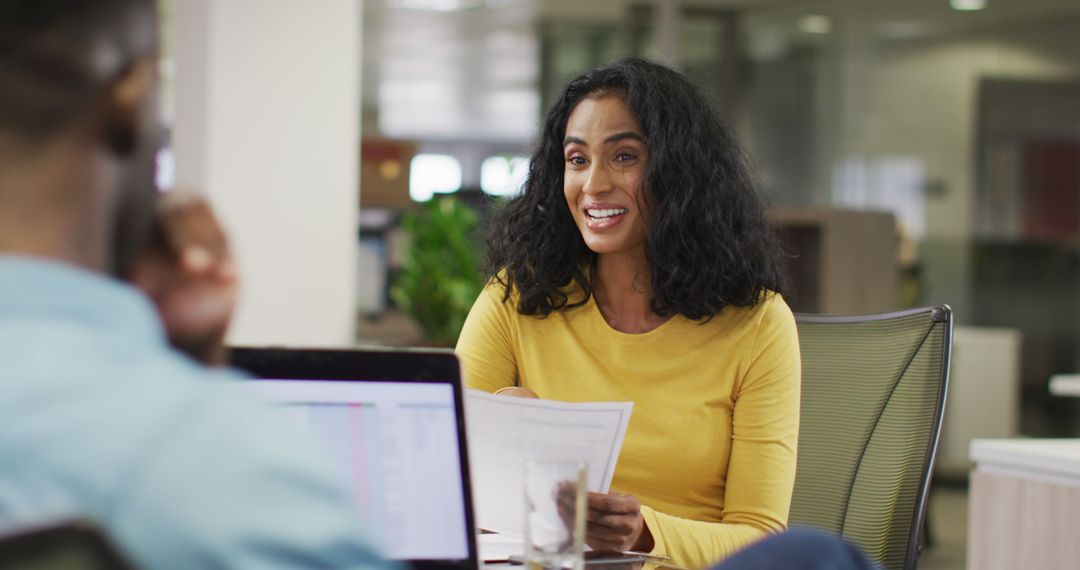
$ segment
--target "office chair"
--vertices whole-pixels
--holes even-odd
[[[947,305],[883,314],[856,316],[797,315],[803,371],[801,415],[796,477],[789,519],[789,525],[816,528],[835,533],[859,546],[871,559],[889,569],[914,569],[920,552],[929,485],[939,437],[947,389],[952,338],[952,313]]]

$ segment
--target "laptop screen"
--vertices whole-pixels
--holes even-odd
[[[400,560],[468,558],[466,531],[453,390],[450,384],[377,381],[357,382],[278,380],[258,382],[260,388],[313,431],[329,450],[341,473],[345,475],[362,514],[367,518],[367,527],[384,546],[387,556]]]
[[[280,349],[234,349],[231,363],[260,377],[251,386],[309,428],[323,444],[349,486],[368,530],[390,558],[412,562],[415,568],[475,568],[476,561],[471,498],[468,493],[468,468],[466,460],[459,367],[453,354],[429,352],[284,350]]]

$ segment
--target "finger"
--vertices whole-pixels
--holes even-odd
[[[631,516],[627,515],[620,515],[590,511],[586,517],[587,524],[601,526],[621,532],[629,533],[633,531],[635,519]]]
[[[629,528],[615,528],[591,522],[586,523],[586,535],[595,537],[601,540],[620,542],[625,541],[631,534]]]
[[[236,268],[236,265],[231,256],[226,256],[217,266],[218,276],[220,280],[234,284],[238,277],[238,272]]]
[[[588,495],[588,506],[590,510],[594,510],[612,513],[633,514],[640,512],[640,503],[634,496],[626,494],[611,493],[607,494],[590,492]]]
[[[188,272],[200,274],[210,272],[215,266],[215,260],[213,255],[207,248],[197,245],[190,245],[183,248],[180,252],[180,258],[183,269]]]
[[[159,204],[158,212],[169,243],[174,251],[179,252],[189,247],[197,246],[204,248],[214,257],[222,257],[228,248],[225,234],[208,203],[201,196],[180,192],[173,192],[164,196]]]
[[[568,481],[559,481],[553,490],[553,496],[558,504],[571,507],[575,506],[577,498],[577,486],[576,482]]]
[[[585,541],[587,545],[594,550],[601,551],[618,552],[625,549],[621,549],[622,542],[602,539],[598,537],[587,535]]]
[[[203,238],[180,237],[173,240],[178,242],[184,239],[189,240],[178,252],[178,269],[189,276],[201,279],[211,279],[223,284],[235,282],[237,275],[236,267],[226,246],[220,243],[206,243]]]

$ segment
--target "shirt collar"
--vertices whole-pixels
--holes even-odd
[[[147,298],[134,288],[107,275],[86,270],[73,265],[44,259],[0,254],[0,320],[12,317],[41,318],[77,321],[108,330],[115,334],[132,335],[154,344],[164,344],[164,331],[154,308]]]

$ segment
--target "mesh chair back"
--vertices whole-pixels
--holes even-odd
[[[945,305],[896,313],[848,317],[797,315],[803,370],[801,417],[796,478],[789,520],[790,525],[822,529],[846,537],[886,569],[914,568],[919,553],[930,474],[936,451],[947,387],[952,333],[951,309]]]

